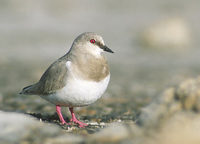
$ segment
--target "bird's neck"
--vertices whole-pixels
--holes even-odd
[[[109,70],[107,62],[104,56],[102,55],[98,57],[94,56],[93,54],[83,53],[79,53],[73,54],[72,52],[71,59],[72,63],[74,64],[73,68],[77,74],[77,75],[82,76],[80,77],[87,80],[98,81],[99,81],[103,79],[109,74]]]

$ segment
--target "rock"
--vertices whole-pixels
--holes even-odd
[[[200,77],[194,79],[188,79],[179,84],[177,87],[167,89],[165,92],[155,99],[147,106],[142,110],[137,123],[139,127],[135,126],[131,133],[132,137],[132,142],[140,144],[166,144],[170,143],[175,144],[186,144],[190,143],[195,144],[200,144],[200,139],[199,135],[200,131],[200,112],[199,110],[200,106],[199,101],[200,103]],[[140,131],[137,130],[140,129]]]
[[[156,99],[146,107],[141,110],[142,111],[137,122],[139,125],[148,126],[153,126],[157,125],[159,120],[163,119],[167,114],[168,110],[168,105],[173,102],[174,98],[174,90],[173,88],[169,88],[161,95],[162,96]]]
[[[177,99],[179,99],[182,103],[184,109],[188,110],[193,109],[198,107],[198,103],[195,102],[200,98],[200,76],[199,78],[195,80],[193,79],[189,79],[181,83],[177,90],[176,95]]]
[[[172,116],[178,112],[183,111],[181,112],[190,111],[194,113],[199,112],[200,112],[200,103],[199,105],[200,97],[200,77],[196,79],[190,79],[183,81],[180,85],[175,88],[170,88],[165,91],[160,97],[156,99],[150,104],[147,107],[143,108],[138,120],[138,124],[144,126],[152,126],[150,127],[158,126],[163,121],[165,121]]]
[[[200,139],[199,135],[200,131],[200,116],[196,114],[189,112],[181,112],[171,117],[161,126],[159,130],[155,131],[153,132],[155,133],[148,134],[149,136],[142,135],[144,136],[139,138],[142,139],[146,139],[142,142],[145,144],[145,143],[152,144],[187,144],[191,143],[194,144],[198,144],[200,143]]]
[[[174,88],[170,88],[166,90],[163,92],[163,94],[161,98],[161,102],[167,104],[171,103],[174,99],[174,93],[175,89]]]
[[[33,118],[26,116],[22,114],[10,113],[2,112],[1,110],[0,115],[0,130],[1,128],[0,135],[0,141],[6,143],[13,143],[22,139],[26,136],[27,128],[28,127],[32,125],[35,125],[35,122]]]
[[[141,112],[142,110],[141,114],[138,119],[137,124],[139,124],[141,126],[149,127],[156,126],[159,122],[166,114],[167,109],[166,105],[161,105],[157,102],[154,102],[152,103],[148,106],[142,109]]]
[[[129,134],[129,132],[126,126],[120,123],[111,123],[108,127],[104,129],[99,132],[95,133],[88,141],[89,142],[107,143],[114,143],[119,142],[127,138],[128,138]]]
[[[57,143],[55,142],[59,142],[62,143],[63,141],[70,142],[74,141],[75,142],[80,142],[82,139],[80,137],[72,136],[72,134],[64,133],[58,126],[50,124],[40,122],[30,116],[23,114],[11,112],[6,112],[0,111],[0,130],[1,128],[0,135],[0,142],[5,144],[22,143],[43,143],[47,142],[50,143],[51,141]],[[70,137],[72,138],[70,140],[69,136]]]
[[[169,18],[165,20],[162,20],[156,23],[145,30],[144,31],[141,37],[141,40],[144,45],[148,47],[162,49],[175,48],[179,49],[179,48],[183,49],[183,48],[188,46],[191,42],[191,36],[189,27],[188,27],[186,22],[182,19],[178,17],[174,18]]]
[[[198,144],[200,143],[200,139],[199,135],[200,131],[200,115],[191,111],[190,112],[182,111],[178,111],[180,112],[176,112],[176,115],[172,115],[166,119],[161,123],[157,123],[158,127],[148,128],[144,125],[140,126],[135,125],[127,124],[125,128],[129,128],[128,129],[129,136],[117,141],[111,141],[111,137],[109,140],[108,136],[106,137],[102,135],[102,139],[104,139],[104,141],[99,141],[100,137],[95,142],[103,143],[124,143],[145,144],[186,144],[190,143],[194,144]],[[114,133],[113,130],[111,131],[110,131],[108,135],[111,136],[110,133]],[[105,129],[100,132],[102,132],[107,129]],[[123,131],[120,132],[123,134]]]
[[[45,140],[44,144],[71,144],[82,143],[83,142],[83,138],[81,136],[70,134],[66,135],[62,135],[55,138],[49,138],[46,140]]]

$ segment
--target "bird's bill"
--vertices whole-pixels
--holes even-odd
[[[114,53],[111,49],[106,46],[103,46],[102,50],[103,49],[105,51],[112,53]]]

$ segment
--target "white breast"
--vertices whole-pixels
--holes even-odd
[[[43,96],[41,97],[57,105],[64,106],[69,106],[67,107],[73,106],[71,107],[85,106],[90,104],[94,102],[102,96],[102,95],[105,91],[108,85],[110,78],[110,74],[102,80],[98,82],[92,81],[83,80],[76,76],[75,77],[71,71],[69,74],[69,78],[67,79],[67,83],[65,87],[59,90],[55,93],[47,96]],[[69,68],[71,64],[72,63],[68,62],[67,61],[66,66]]]

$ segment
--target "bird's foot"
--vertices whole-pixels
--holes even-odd
[[[70,121],[75,123],[79,125],[80,128],[85,128],[83,127],[88,126],[88,124],[82,122],[77,120],[76,118],[72,118]]]
[[[65,125],[69,125],[70,124],[65,121],[61,121],[61,124],[63,125],[67,124]]]
[[[73,111],[73,108],[69,108],[69,109],[71,113],[72,117],[70,121],[75,123],[79,125],[80,128],[85,128],[83,127],[88,126],[88,124],[78,121]]]

